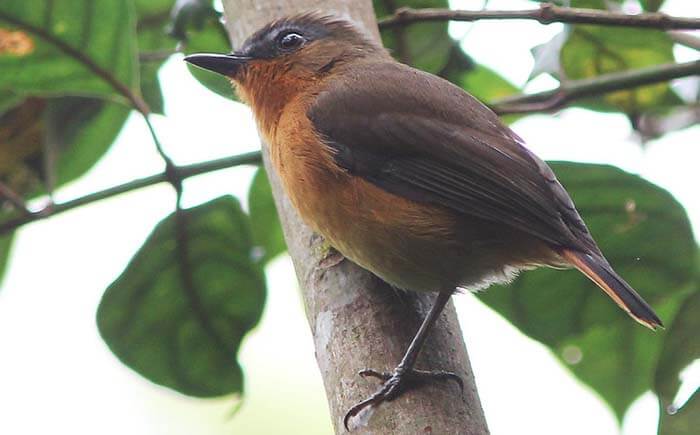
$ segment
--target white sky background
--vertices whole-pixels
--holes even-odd
[[[93,316],[103,290],[115,279],[158,221],[172,211],[174,196],[167,185],[159,185],[71,211],[21,229],[13,250],[8,272],[0,293],[0,434],[204,434],[331,433],[324,393],[291,264],[287,257],[278,259],[268,268],[269,298],[261,324],[246,338],[240,354],[246,376],[246,399],[240,413],[229,419],[232,399],[193,400],[152,385],[120,364],[98,336]],[[613,414],[592,392],[569,375],[545,347],[525,337],[469,294],[455,297],[481,398],[492,434],[615,434],[618,430]],[[612,163],[628,171],[638,173],[672,192],[685,206],[697,230],[700,226],[700,200],[697,167],[700,156],[700,126],[670,134],[642,149],[633,141],[627,120],[622,115],[606,115],[571,108],[558,115],[531,116],[512,126],[543,158]],[[179,57],[166,64],[161,73],[168,118],[158,118],[155,124],[168,151],[178,163],[190,163],[257,149],[259,141],[248,109],[217,96],[201,87],[188,73]],[[529,47],[547,41],[560,27],[513,21],[506,23],[478,23],[463,40],[468,53],[520,85],[525,82],[532,64]],[[57,193],[59,202],[162,170],[143,122],[133,115],[110,152],[85,176]],[[186,181],[185,205],[191,206],[228,192],[244,197],[253,169],[245,167],[202,176]],[[654,435],[657,405],[650,394],[636,401],[624,422],[624,435]],[[683,16],[700,16],[700,1],[669,0],[667,10]],[[518,1],[490,1],[490,8],[525,8],[532,4]],[[688,371],[686,387],[700,384],[700,370]],[[453,25],[453,36],[463,36],[468,24]],[[454,7],[477,7],[480,1],[455,2]],[[693,52],[679,51],[680,60],[691,60]],[[542,79],[534,87],[548,85]]]

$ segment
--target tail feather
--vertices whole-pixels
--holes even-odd
[[[596,255],[566,249],[561,252],[562,256],[597,285],[619,306],[638,322],[654,331],[659,327],[663,328],[663,324],[653,310],[632,287],[628,284],[616,273],[605,259]]]

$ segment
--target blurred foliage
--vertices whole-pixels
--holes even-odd
[[[383,43],[396,59],[420,69],[436,74],[452,82],[486,103],[517,93],[519,89],[492,69],[474,62],[460,46],[459,42],[452,39],[449,35],[447,22],[417,23],[406,28],[398,27],[382,31]],[[389,15],[400,7],[421,8],[448,8],[448,0],[410,0],[406,1],[386,0],[373,0],[373,6],[378,17]],[[520,117],[511,115],[504,118],[505,122],[512,122]]]
[[[204,51],[226,53],[231,52],[231,46],[225,29],[220,20],[220,14],[213,9],[213,0],[135,0],[138,19],[138,41],[141,60],[141,85],[144,96],[152,107],[162,111],[162,97],[157,73],[162,64],[173,54],[178,51],[188,54]],[[194,77],[211,90],[227,98],[234,99],[235,97],[227,80],[219,75],[201,69],[187,66]]]
[[[13,234],[7,235],[0,235],[0,290],[2,284],[6,268],[8,258],[12,242]]]
[[[697,389],[691,396],[682,408],[671,413],[667,412],[662,408],[659,424],[659,435],[696,435],[700,424],[700,389]]]
[[[13,38],[18,41],[0,55],[0,89],[22,94],[98,96],[126,102],[123,95],[104,76],[109,76],[132,90],[138,88],[136,45],[136,32],[131,4],[122,0],[103,0],[98,3],[91,0],[67,0],[48,2],[31,2],[20,0],[3,0],[0,4],[0,30],[4,33],[3,38]]]
[[[589,79],[603,74],[620,72],[674,62],[673,41],[666,32],[648,29],[585,25],[567,25],[563,31],[549,42],[533,48],[535,64],[530,78],[546,72],[559,81],[566,80]],[[633,127],[644,138],[655,138],[667,132],[688,127],[696,122],[695,118],[689,122],[669,118],[689,106],[673,91],[668,82],[655,84],[609,93],[605,95],[576,101],[574,105],[598,111],[627,113]],[[621,11],[622,1],[591,0],[571,0],[563,3],[567,6]],[[640,6],[647,11],[657,11],[663,2],[662,0],[640,0]],[[650,126],[650,118],[658,124],[664,122],[663,126]]]
[[[453,44],[452,40],[448,33],[448,22],[430,22],[428,23],[419,23],[405,28],[399,27],[382,32],[382,39],[385,46],[395,57],[403,62],[429,72],[436,73],[442,70],[449,58]],[[398,7],[425,8],[449,8],[448,0],[373,0],[374,10],[378,17],[392,14]]]
[[[105,100],[91,98],[66,96],[53,98],[30,97],[0,116],[0,180],[20,194],[29,197],[69,182],[84,174],[107,150],[114,141],[129,113],[128,107]]]
[[[261,249],[260,255],[264,264],[287,249],[273,197],[270,184],[266,174],[265,169],[261,167],[256,173],[253,179],[248,196],[248,200],[250,211],[252,235],[255,245]]]
[[[131,110],[126,92],[143,97],[153,112],[164,113],[163,95],[157,71],[176,52],[231,52],[227,33],[211,0],[57,0],[50,2],[0,1],[0,180],[27,199],[82,176],[110,148]],[[670,405],[679,387],[678,372],[700,356],[698,313],[700,306],[698,250],[683,208],[665,191],[640,178],[607,166],[560,162],[552,164],[613,264],[655,307],[669,328],[654,335],[635,324],[579,273],[543,270],[526,273],[510,287],[482,293],[482,299],[525,333],[548,346],[576,377],[593,388],[621,417],[635,397],[650,389],[657,393],[664,408]],[[236,356],[243,337],[259,320],[266,294],[262,267],[286,248],[266,174],[262,169],[256,173],[248,195],[250,217],[243,212],[235,199],[226,196],[167,217],[157,226],[118,279],[106,291],[97,312],[99,330],[110,348],[124,363],[152,381],[185,394],[204,397],[243,392],[243,376]],[[534,48],[531,78],[546,72],[559,81],[591,78],[602,74],[673,62],[672,40],[660,31],[588,26],[567,26],[549,43]],[[449,35],[447,22],[430,22],[382,31],[383,42],[399,60],[446,78],[487,103],[521,91],[495,71],[472,60]],[[592,110],[626,113],[643,136],[654,137],[695,123],[684,115],[697,101],[684,102],[665,82],[573,103]],[[673,416],[661,414],[660,434],[689,435],[698,425],[698,394]],[[399,8],[448,8],[448,0],[373,0],[377,16],[389,15]],[[235,98],[227,80],[213,73],[190,67],[193,76],[213,91],[228,98]],[[560,0],[560,4],[581,7],[618,9],[622,2],[602,0]],[[4,271],[12,235],[0,235],[0,280]],[[663,0],[639,0],[644,10],[657,11]],[[9,205],[0,203],[4,215]]]
[[[620,29],[609,27],[580,25],[574,27],[561,49],[560,59],[563,76],[569,79],[585,79],[605,74],[673,62],[673,42],[665,32],[643,29]],[[672,91],[667,82],[615,92],[594,99],[596,103],[593,107],[602,110],[616,110],[631,114],[638,114],[647,109],[683,103]]]
[[[112,351],[127,365],[151,381],[189,395],[201,398],[243,392],[243,375],[236,357],[242,338],[259,320],[265,300],[266,289],[262,266],[252,259],[252,241],[248,218],[233,197],[226,196],[181,212],[184,228],[178,225],[176,214],[172,214],[159,223],[124,271],[105,292],[97,313],[97,322],[101,335]],[[183,274],[191,274],[191,287]],[[181,237],[187,238],[186,249]]]
[[[700,354],[688,341],[695,340],[695,347],[699,344],[695,328],[676,315],[682,305],[681,314],[687,310],[684,303],[691,294],[696,295],[700,288],[695,271],[698,254],[691,227],[683,207],[666,191],[640,178],[610,166],[552,161],[551,166],[576,203],[578,209],[613,266],[654,308],[670,329],[652,334],[635,323],[579,272],[542,269],[525,273],[509,286],[494,289],[480,294],[481,300],[505,317],[525,334],[547,345],[577,377],[590,386],[610,405],[620,420],[633,400],[645,391],[663,388],[677,391],[677,373]],[[675,349],[671,362],[668,353],[662,351],[667,346]]]
[[[700,285],[700,267],[698,267],[694,292],[686,298],[668,330],[668,338],[664,341],[655,376],[655,390],[659,396],[663,408],[667,408],[672,405],[675,396],[681,386],[678,373],[695,360],[700,358],[700,338],[697,334],[700,330]]]

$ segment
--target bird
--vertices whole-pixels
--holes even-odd
[[[416,358],[433,325],[455,290],[481,290],[495,283],[509,283],[520,271],[539,267],[576,268],[591,280],[636,321],[653,330],[664,326],[651,307],[612,267],[597,245],[572,200],[549,166],[526,147],[524,140],[503,123],[493,111],[459,87],[439,77],[396,61],[387,50],[346,18],[314,11],[276,19],[252,34],[238,50],[228,54],[200,53],[184,57],[188,63],[229,77],[240,99],[250,105],[262,138],[269,144],[269,157],[285,191],[301,218],[339,253],[398,289],[419,292],[436,292],[435,301],[398,366],[390,373],[368,370],[361,373],[379,378],[384,382],[376,392],[350,409],[345,416],[343,425],[366,408],[394,399],[416,384],[433,379],[462,381],[453,373],[416,370]]]

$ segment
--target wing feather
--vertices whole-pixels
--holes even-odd
[[[460,213],[502,223],[535,236],[555,246],[590,252],[600,252],[566,192],[547,165],[528,150],[518,136],[500,122],[495,114],[461,89],[439,78],[400,64],[383,63],[354,66],[332,80],[318,96],[307,114],[333,154],[338,165],[388,191],[414,200],[438,204]]]

